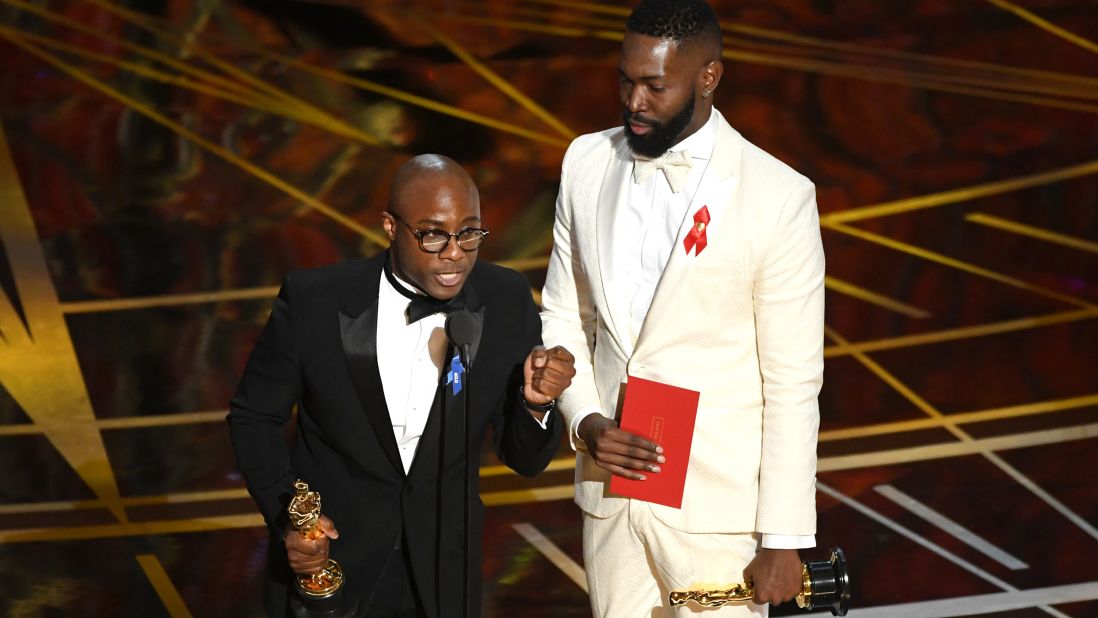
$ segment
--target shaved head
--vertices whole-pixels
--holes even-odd
[[[424,187],[445,186],[458,191],[465,190],[472,201],[479,205],[479,194],[472,179],[462,166],[452,159],[443,155],[433,154],[421,154],[406,161],[397,171],[392,179],[388,207],[389,211],[406,218],[407,214],[401,210],[407,206],[407,193],[421,191]]]

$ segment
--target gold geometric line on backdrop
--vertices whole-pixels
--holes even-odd
[[[1094,423],[977,439],[966,442],[947,442],[849,455],[819,458],[818,471],[825,472],[859,469],[973,455],[986,455],[1001,451],[1071,442],[1098,437],[1098,423]],[[81,540],[129,536],[140,536],[211,531],[235,528],[263,527],[262,515],[254,513],[205,517],[83,526],[0,530],[0,544]],[[574,483],[563,485],[547,486],[516,490],[483,493],[481,497],[486,506],[495,506],[567,499],[573,498]],[[244,490],[239,490],[241,497],[246,497]]]
[[[1033,226],[980,212],[972,212],[965,215],[965,220],[977,224],[1033,238],[1077,250],[1098,254],[1098,243],[1072,236]]]
[[[139,565],[157,594],[171,618],[193,618],[191,613],[156,555],[150,554],[141,554],[136,556]]]
[[[977,199],[1046,185],[1091,175],[1098,173],[1098,160],[1093,160],[1084,163],[1023,176],[967,186],[919,196],[904,198],[888,202],[857,207],[832,213],[821,214],[821,223],[846,223],[868,219],[876,218],[928,208],[954,204]]]
[[[350,86],[438,113],[535,141],[563,148],[568,145],[568,141],[494,118],[482,115],[434,100],[306,62],[300,59],[276,53],[266,49],[239,44],[232,41],[242,51],[254,54],[264,59],[293,67],[301,71],[333,82]],[[96,5],[130,23],[147,29],[161,36],[170,36],[168,30],[171,25],[151,17],[134,12],[105,1],[93,0]],[[221,37],[202,35],[203,39],[217,39]],[[0,0],[0,2],[10,2],[18,0]]]
[[[740,42],[748,36],[776,41],[789,44],[788,50],[807,47],[820,49],[830,54],[845,53],[857,56],[865,56],[878,61],[902,61],[906,64],[917,64],[935,66],[936,70],[929,73],[938,74],[950,69],[963,69],[973,75],[978,74],[1007,75],[1018,78],[1018,82],[1031,84],[1039,80],[1070,84],[1092,93],[1098,86],[1098,78],[1079,75],[1018,67],[875,47],[811,37],[763,27],[722,20],[720,24],[723,31],[741,36],[733,40]],[[613,15],[619,19],[613,21],[601,20],[568,15],[572,19],[598,26],[620,29],[632,9],[595,3],[561,0],[526,0],[531,4],[548,5],[554,8],[578,8],[593,12]],[[549,17],[549,12],[532,13],[543,20]],[[528,10],[517,10],[520,14],[531,15]],[[801,54],[819,53],[806,51]]]
[[[387,246],[387,239],[382,235],[295,187],[268,171],[159,113],[147,105],[111,87],[63,61],[17,38],[6,37],[0,32],[8,41],[104,95],[117,101],[221,158],[247,172],[316,211],[381,246]]]
[[[565,125],[562,121],[532,99],[520,91],[516,87],[475,57],[456,41],[430,25],[424,19],[417,23],[418,27],[426,32],[439,43],[445,47],[472,70],[525,109],[551,127],[569,141],[577,137],[577,133]]]
[[[246,98],[255,100],[257,105],[279,109],[281,114],[301,118],[303,122],[326,129],[336,134],[371,145],[379,144],[374,136],[368,134],[304,100],[211,55],[201,55],[200,58],[225,72],[227,76],[204,70],[156,51],[113,36],[70,19],[56,12],[25,3],[21,0],[0,0],[0,2],[33,14],[81,33],[99,38],[138,54],[165,64],[226,91],[235,90]],[[248,90],[247,85],[251,85],[258,90]]]
[[[819,441],[823,443],[852,439],[889,435],[924,429],[943,428],[946,424],[967,425],[1038,415],[1053,414],[1098,405],[1098,393],[1075,397],[1037,402],[968,412],[952,413],[941,416],[860,426],[837,430],[821,431]],[[120,503],[126,507],[177,504],[249,499],[248,491],[242,487],[229,489],[176,492],[165,494],[122,497]],[[99,500],[77,500],[27,503],[0,505],[0,515],[6,515],[96,509],[104,507]],[[479,474],[481,478],[512,476],[516,473],[503,465],[482,466]],[[575,456],[552,459],[545,472],[575,469]],[[178,414],[187,417],[199,414],[217,416],[198,421],[188,418],[186,422],[223,422],[225,411],[218,412]],[[157,415],[150,426],[170,425],[170,415]],[[866,451],[849,457],[876,455],[874,451]],[[148,417],[132,417],[135,422],[131,427],[140,427],[138,421]],[[126,419],[102,419],[99,428],[108,421]]]
[[[1076,397],[1029,403],[977,411],[949,413],[947,418],[953,423],[959,425],[971,424],[1062,412],[1090,406],[1098,406],[1098,393]],[[916,419],[889,422],[872,425],[866,425],[836,430],[824,430],[819,432],[819,442],[828,442],[886,435],[893,435],[904,432],[943,427],[944,422],[937,418],[920,418]]]
[[[1020,94],[1007,91],[1026,88],[1025,82],[999,81],[958,76],[941,77],[934,74],[925,75],[905,70],[824,60],[806,59],[786,54],[765,53],[725,48],[722,58],[740,62],[815,73],[830,76],[931,90],[1015,103],[1043,106],[1059,109],[1098,114],[1098,106],[1073,100]],[[566,27],[490,17],[481,17],[451,13],[431,14],[431,19],[494,27],[510,28],[570,38],[593,38],[616,42],[622,40],[623,32],[619,29]],[[1098,97],[1094,87],[1072,92],[1071,96],[1090,98]],[[972,82],[991,84],[1000,89],[964,85]],[[1038,90],[1064,90],[1054,84]],[[755,47],[770,49],[782,49],[778,46],[765,46],[757,43]]]
[[[12,299],[0,289],[0,326],[5,338],[0,344],[0,383],[80,478],[121,523],[126,521],[126,514],[118,502],[120,494],[102,437],[94,424],[95,416],[77,358],[37,234],[35,226],[3,128],[0,123],[0,239],[6,252],[17,297],[23,311],[23,321],[14,311]]]
[[[837,293],[852,297],[888,310],[917,319],[925,319],[931,317],[931,313],[923,309],[909,305],[894,299],[831,276],[825,276],[825,287]]]
[[[918,346],[957,341],[1006,333],[1011,333],[1054,325],[1065,324],[1092,319],[1098,316],[1098,308],[1058,312],[1042,315],[940,330],[914,334],[866,340],[845,345],[833,345],[825,347],[825,358],[844,356],[857,352],[872,352],[886,350],[904,349]]]
[[[932,251],[859,228],[833,223],[820,223],[823,228],[849,235],[871,243],[886,247],[959,270],[980,276],[1048,298],[1086,309],[1094,309],[1098,307],[1089,302],[1036,285],[1024,281],[977,265]]]
[[[1064,29],[1017,5],[1006,0],[985,0],[999,8],[1016,15],[1039,28],[1090,52],[1098,54],[1098,45],[1088,39]]]
[[[895,391],[928,416],[942,422],[942,428],[950,433],[962,443],[971,443],[979,440],[958,426],[954,421],[916,393],[902,381],[864,353],[856,351],[853,355],[857,361]],[[1098,529],[1076,513],[1068,506],[1035,483],[1012,465],[990,450],[981,450],[980,454],[1016,482],[1024,487],[1091,537],[1098,541]],[[825,335],[840,344],[848,344],[848,341],[831,327],[825,326]],[[1081,430],[1080,438],[1098,435],[1098,423]],[[856,456],[848,456],[847,461],[854,462]],[[1055,433],[1060,430],[1050,430]]]

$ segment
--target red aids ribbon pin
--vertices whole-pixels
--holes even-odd
[[[699,255],[703,251],[707,244],[706,228],[710,220],[710,215],[706,206],[704,206],[693,215],[694,224],[684,239],[684,244],[687,255],[693,247],[695,250],[695,256]]]

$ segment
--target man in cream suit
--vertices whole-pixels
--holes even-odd
[[[814,546],[816,448],[823,363],[824,260],[812,183],[746,140],[713,108],[712,95],[722,76],[720,30],[712,9],[705,2],[645,0],[628,19],[619,68],[624,126],[576,138],[564,157],[554,228],[554,246],[543,296],[543,335],[546,345],[562,345],[575,352],[577,374],[559,402],[577,455],[576,502],[583,512],[585,565],[595,617],[673,616],[666,599],[669,590],[699,586],[718,587],[745,580],[754,584],[754,602],[726,605],[714,615],[766,616],[767,604],[788,601],[801,589],[800,549]],[[680,510],[608,494],[611,473],[639,480],[657,473],[665,460],[660,446],[617,428],[618,391],[629,375],[700,391],[700,402]]]

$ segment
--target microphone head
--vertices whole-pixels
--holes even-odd
[[[446,319],[445,330],[448,338],[453,345],[460,349],[464,346],[470,345],[479,337],[478,326],[472,314],[466,310],[460,310],[449,314]]]

